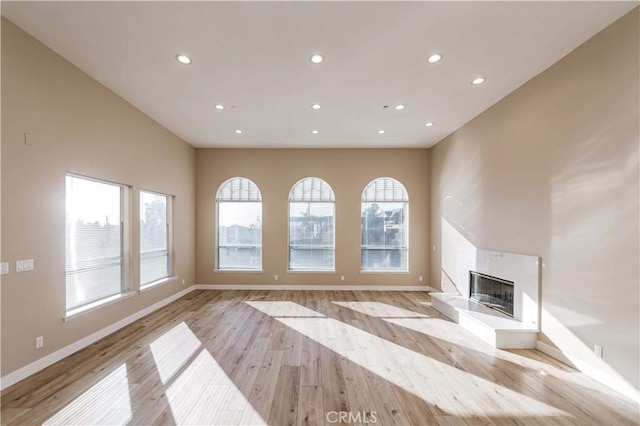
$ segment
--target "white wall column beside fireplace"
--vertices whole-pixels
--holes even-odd
[[[519,254],[498,252],[466,247],[459,247],[456,252],[456,261],[455,286],[458,293],[431,293],[432,307],[467,329],[496,348],[535,348],[539,329],[540,310],[539,305],[540,292],[539,287],[539,257]],[[470,272],[475,272],[513,282],[513,317],[481,304],[470,299]]]

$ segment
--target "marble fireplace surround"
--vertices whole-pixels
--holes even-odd
[[[539,321],[539,299],[540,295],[539,286],[539,258],[534,256],[484,250],[472,248],[459,248],[457,252],[456,265],[456,287],[461,295],[468,298],[470,293],[470,271],[477,272],[514,282],[514,313],[513,318],[527,326],[538,327]]]
[[[539,257],[464,247],[459,247],[456,252],[455,285],[458,293],[431,293],[432,307],[470,331],[480,338],[496,348],[535,348],[539,330],[540,310],[539,302],[540,290]],[[514,282],[514,312],[512,317],[474,301],[470,300],[470,271],[476,272]]]

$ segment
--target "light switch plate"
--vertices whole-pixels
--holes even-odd
[[[19,272],[30,271],[34,269],[34,260],[32,259],[27,259],[25,260],[20,260],[16,261],[16,272]]]
[[[0,263],[0,274],[3,275],[8,274],[9,272],[9,263],[7,262],[4,262]]]

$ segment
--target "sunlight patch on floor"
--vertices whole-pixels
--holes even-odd
[[[218,424],[242,424],[244,419],[248,419],[246,424],[266,424],[247,399],[209,352],[203,348],[182,370],[173,380],[166,390],[166,395],[175,424],[193,425]],[[175,368],[181,368],[185,361],[201,347],[200,342],[186,324],[182,323],[153,343],[164,342],[156,347],[159,352],[157,359],[154,352],[154,358],[164,366],[158,368],[175,374]],[[170,355],[180,351],[181,346],[185,349],[180,356]],[[195,341],[199,345],[193,349]],[[167,345],[163,350],[162,344]]]
[[[45,422],[44,425],[125,425],[132,419],[132,412],[126,365],[122,364],[111,373],[86,391],[72,402]]]
[[[245,303],[251,306],[269,316],[274,317],[325,317],[325,315],[305,307],[293,302],[287,301],[269,302],[271,301],[246,301]]]
[[[163,384],[167,384],[173,376],[195,353],[201,347],[201,342],[193,333],[185,323],[182,322],[167,332],[150,344],[150,348],[159,374]]]
[[[415,312],[380,302],[368,301],[359,302],[357,301],[332,301],[332,303],[355,311],[364,314],[374,317],[383,318],[430,318],[430,316],[425,314]]]
[[[497,351],[482,340],[463,329],[463,334],[461,334],[461,327],[457,324],[445,319],[431,317],[429,320],[413,318],[382,318],[386,322],[406,328],[432,338],[442,340],[448,343],[462,346],[478,352],[478,345],[481,348],[486,346],[486,350],[479,349],[483,352],[493,355]],[[437,326],[434,326],[434,322],[437,322]]]

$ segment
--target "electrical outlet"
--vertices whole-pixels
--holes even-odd
[[[274,275],[274,280],[277,281],[278,281],[279,278],[278,275]]]
[[[423,276],[419,276],[419,282],[423,282]]]
[[[9,273],[9,263],[7,262],[2,262],[0,265],[1,266],[0,270],[0,274],[4,275]]]
[[[594,351],[597,357],[602,358],[603,358],[603,347],[597,344],[594,344]]]
[[[186,283],[185,279],[182,279],[182,285],[185,285]]]
[[[36,336],[36,341],[35,345],[36,349],[42,348],[44,345],[44,340],[43,336],[38,336],[37,338]]]
[[[344,281],[345,280],[345,276],[343,275],[341,275],[341,281]]]

